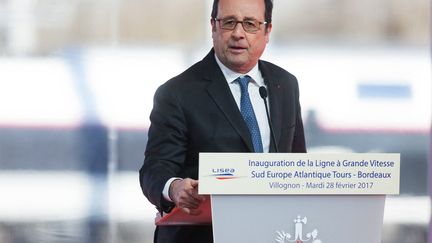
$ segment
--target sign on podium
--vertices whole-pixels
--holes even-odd
[[[380,243],[385,201],[385,195],[395,195],[399,193],[400,168],[400,154],[369,153],[361,154],[350,153],[346,154],[250,153],[200,153],[199,176],[199,194],[211,195],[211,222],[213,227],[214,243],[239,242],[307,243]],[[186,222],[193,222],[192,216],[186,216]]]

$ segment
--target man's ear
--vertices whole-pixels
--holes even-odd
[[[211,25],[212,33],[216,32],[216,24],[214,19],[213,18],[211,19],[210,20]]]
[[[272,23],[268,23],[266,26],[265,33],[266,43],[269,43],[270,34],[272,29]]]
[[[211,31],[212,37],[213,40],[216,33],[216,21],[213,19],[211,19],[210,22],[211,22],[211,26],[212,32]]]

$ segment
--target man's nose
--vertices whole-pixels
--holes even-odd
[[[245,36],[245,32],[243,26],[241,22],[237,22],[237,23],[232,33],[233,36],[237,38],[243,38]]]

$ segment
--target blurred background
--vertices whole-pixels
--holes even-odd
[[[211,47],[210,22],[211,0],[156,1],[133,0],[0,0],[0,243],[56,242],[85,243],[113,242],[150,243],[153,235],[155,210],[142,195],[138,180],[138,171],[142,163],[154,91],[161,84],[204,57]],[[431,211],[428,184],[428,169],[430,175],[431,145],[430,139],[431,117],[430,4],[429,0],[315,0],[275,0],[272,37],[263,58],[279,65],[296,75],[300,83],[301,101],[309,152],[401,152],[401,195],[387,198],[382,243],[426,243]]]

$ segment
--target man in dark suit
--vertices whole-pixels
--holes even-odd
[[[276,147],[282,152],[306,152],[300,108],[298,85],[295,77],[281,68],[268,62],[259,60],[268,42],[271,30],[272,0],[214,0],[211,23],[212,28],[213,48],[204,59],[159,87],[155,95],[144,163],[140,171],[140,182],[143,192],[150,202],[155,205],[160,212],[169,212],[175,205],[191,215],[200,213],[197,207],[207,198],[197,193],[198,181],[198,152],[275,152]],[[211,226],[161,226],[156,228],[155,242],[168,243],[172,242],[191,243],[213,242]],[[263,102],[257,90],[263,85],[268,89],[271,122],[273,123],[276,145],[270,138],[270,131]]]

